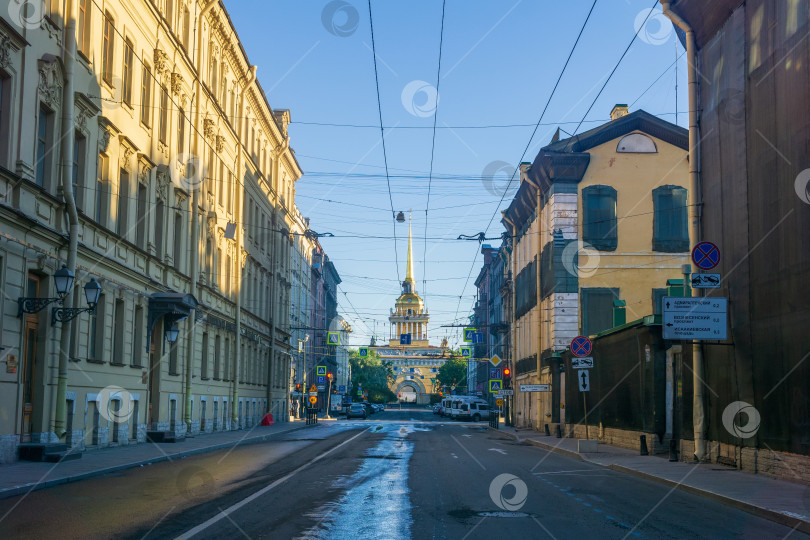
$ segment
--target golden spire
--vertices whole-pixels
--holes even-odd
[[[413,276],[413,257],[412,242],[411,221],[411,217],[409,214],[409,227],[408,250],[407,262],[406,275],[406,280],[412,283],[416,283]]]

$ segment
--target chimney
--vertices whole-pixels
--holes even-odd
[[[610,116],[612,121],[620,118],[629,114],[629,108],[627,104],[616,104],[612,110]]]

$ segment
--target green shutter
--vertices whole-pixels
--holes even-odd
[[[617,246],[617,193],[615,189],[609,186],[600,185],[586,187],[582,192],[583,204],[583,241],[591,245],[596,249],[602,251],[614,251]]]

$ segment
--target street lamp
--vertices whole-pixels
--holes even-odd
[[[170,345],[175,343],[178,340],[179,330],[176,324],[173,323],[170,327],[166,328],[165,333],[165,337],[167,341]]]
[[[54,282],[58,297],[48,298],[24,297],[18,297],[18,318],[24,313],[32,314],[39,312],[53,302],[58,302],[61,304],[65,295],[71,290],[74,280],[74,275],[64,263],[61,268],[54,273]]]
[[[404,223],[405,221],[405,219],[404,212],[400,211],[396,216],[396,221],[400,223]]]
[[[58,322],[66,322],[75,318],[82,312],[94,313],[101,293],[101,285],[93,278],[84,286],[85,296],[88,308],[67,308],[61,307],[52,309],[52,325]],[[60,286],[65,287],[67,291],[72,287],[74,279],[73,275],[64,266],[65,274],[71,274],[68,276],[55,276],[57,291],[59,291]]]

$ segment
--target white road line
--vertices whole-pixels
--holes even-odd
[[[299,472],[305,469],[334,451],[349,443],[369,430],[370,428],[363,431],[321,454],[310,461],[269,485],[239,502],[229,507],[210,519],[203,523],[178,536],[175,540],[184,540],[192,537],[208,528],[212,525],[220,521],[239,509],[265,494],[291,478]]]
[[[583,469],[581,470],[555,471],[543,472],[538,472],[532,474],[536,475],[560,474],[576,473],[585,472],[602,472],[598,469]]]
[[[500,449],[492,448],[490,448],[489,451],[494,451],[499,453],[503,455],[504,455],[508,454],[504,451]]]

